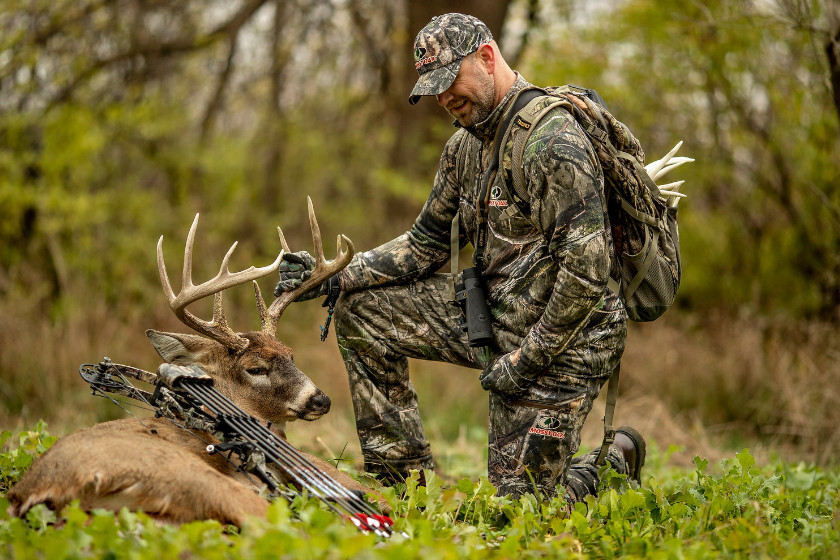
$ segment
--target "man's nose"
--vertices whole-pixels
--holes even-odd
[[[447,90],[436,96],[438,104],[443,107],[446,107],[447,105],[452,99],[455,96]]]

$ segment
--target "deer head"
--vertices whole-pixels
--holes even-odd
[[[161,237],[157,246],[158,268],[163,289],[172,310],[181,322],[200,334],[181,334],[146,330],[147,335],[157,351],[165,361],[182,365],[195,364],[213,377],[216,387],[250,414],[274,423],[281,432],[286,422],[298,419],[313,420],[330,411],[330,399],[302,372],[295,366],[292,349],[276,339],[276,325],[285,308],[300,295],[329,278],[347,265],[354,254],[354,246],[348,237],[339,234],[337,241],[337,257],[331,261],[325,261],[320,232],[311,202],[308,198],[309,219],[315,249],[316,267],[311,276],[296,289],[282,294],[266,307],[256,280],[277,271],[284,252],[290,252],[281,229],[277,228],[283,250],[274,262],[267,266],[231,273],[228,268],[230,258],[238,243],[233,244],[223,259],[219,273],[213,278],[197,286],[192,282],[192,252],[199,216],[195,217],[186,241],[181,291],[176,295],[172,290],[164,262]],[[222,292],[227,288],[253,281],[257,305],[261,319],[261,332],[236,333],[228,326],[223,309]],[[213,318],[210,322],[200,319],[185,309],[187,305],[214,294]],[[342,251],[342,240],[348,249]]]

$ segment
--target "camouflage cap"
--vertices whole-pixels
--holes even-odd
[[[413,89],[409,98],[410,104],[416,104],[422,95],[437,95],[450,87],[457,75],[464,57],[477,50],[480,46],[493,40],[492,34],[487,26],[476,17],[458,13],[450,13],[434,17],[418,34],[414,44],[415,66],[420,76]]]

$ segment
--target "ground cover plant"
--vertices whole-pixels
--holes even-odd
[[[399,533],[387,540],[360,533],[350,523],[323,508],[319,501],[301,496],[290,503],[280,499],[272,505],[266,519],[254,519],[239,530],[209,520],[180,526],[162,525],[142,513],[81,510],[74,504],[57,513],[38,505],[23,519],[7,518],[5,497],[0,499],[0,556],[17,559],[40,558],[224,559],[247,558],[591,558],[840,558],[840,470],[774,461],[759,466],[746,448],[714,465],[697,456],[691,469],[668,467],[669,451],[653,449],[641,487],[629,483],[624,476],[605,470],[600,495],[567,514],[562,499],[540,501],[529,495],[516,500],[495,497],[495,490],[483,475],[448,482],[427,470],[425,486],[420,486],[417,472],[402,485],[385,490]],[[16,435],[3,431],[0,458],[0,487],[3,493],[54,440],[43,423]]]

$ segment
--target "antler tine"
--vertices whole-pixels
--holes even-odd
[[[680,148],[684,141],[679,141],[670,152],[660,159],[646,165],[645,168],[651,178],[656,179],[663,167],[667,164]]]
[[[222,305],[221,293],[225,289],[263,277],[276,271],[283,256],[283,251],[272,264],[259,268],[252,266],[245,270],[235,273],[229,272],[229,262],[238,242],[233,243],[223,259],[219,272],[215,277],[197,286],[193,284],[192,277],[193,248],[199,216],[197,213],[188,235],[185,250],[181,292],[175,296],[166,271],[162,248],[163,236],[159,240],[157,250],[159,272],[163,289],[172,310],[183,323],[194,330],[209,337],[234,350],[242,350],[247,346],[248,340],[236,334],[227,324]],[[213,320],[209,322],[200,319],[186,310],[186,306],[209,295],[215,295],[213,315]]]
[[[307,196],[310,226],[312,234],[316,264],[314,269],[308,279],[301,283],[296,289],[283,293],[275,299],[265,313],[261,312],[263,332],[272,336],[276,334],[276,324],[287,306],[301,295],[320,284],[343,269],[350,261],[356,251],[351,240],[342,234],[337,237],[337,254],[335,259],[331,261],[326,261],[323,250],[322,239],[311,199]],[[348,249],[342,251],[342,241]]]
[[[319,226],[314,211],[313,204],[310,197],[307,196],[308,210],[310,226],[315,253],[316,267],[322,263],[326,263],[323,252],[322,239]]]
[[[182,286],[181,293],[184,293],[184,288],[191,287],[193,286],[191,277],[192,265],[192,254],[199,216],[197,212],[188,234],[186,242],[183,262],[182,281]]]
[[[690,163],[696,161],[692,158],[684,157],[673,157],[656,175],[656,177],[651,177],[655,180],[657,180],[674,169],[679,167],[686,163]]]
[[[278,235],[281,243],[282,251],[287,253],[291,253],[291,250],[290,250],[283,233],[281,228],[278,225],[277,229]]]
[[[157,259],[159,275],[162,286],[168,302],[172,302],[175,298],[175,296],[170,283],[166,269],[162,251],[163,237],[162,235],[159,239],[157,246]]]
[[[266,330],[266,326],[269,319],[267,311],[267,307],[262,296],[260,288],[258,282],[254,279],[253,284],[255,292],[255,296],[257,309],[260,315],[261,323],[261,330],[264,331]]]

